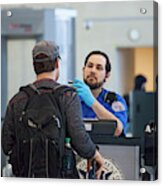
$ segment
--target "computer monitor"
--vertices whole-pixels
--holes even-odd
[[[92,134],[93,135],[112,135],[110,136],[114,135],[117,125],[117,121],[115,120],[105,120],[89,119],[84,119],[84,123],[85,125],[86,131]]]
[[[130,112],[129,110],[130,118],[131,132],[133,137],[143,137],[144,135],[144,129],[146,124],[152,120],[154,121],[155,119],[155,93],[151,92],[136,91],[132,91],[134,92],[131,92],[129,97],[130,103]]]

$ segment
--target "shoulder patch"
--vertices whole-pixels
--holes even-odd
[[[9,102],[9,106],[10,104],[11,106],[16,103],[20,103],[20,101],[27,99],[27,95],[23,92],[24,93],[21,93],[20,92],[14,96]]]
[[[125,111],[125,107],[123,103],[119,101],[115,101],[111,104],[113,105],[111,106],[114,111],[116,112]]]

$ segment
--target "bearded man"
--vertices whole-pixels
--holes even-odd
[[[127,106],[125,101],[123,97],[116,93],[105,89],[103,87],[104,84],[110,76],[111,68],[111,64],[109,58],[106,53],[105,53],[101,51],[92,51],[86,57],[83,69],[83,78],[84,82],[80,80],[76,79],[73,83],[73,85],[76,89],[81,100],[83,118],[86,119],[94,119],[92,118],[111,120],[116,120],[117,122],[117,127],[115,132],[115,136],[125,135],[126,126],[127,118]]]

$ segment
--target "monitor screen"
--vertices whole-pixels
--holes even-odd
[[[144,135],[144,131],[145,125],[151,121],[152,119],[154,122],[155,118],[155,94],[151,92],[134,91],[136,92],[130,92],[130,122],[132,134],[133,137],[143,137]]]
[[[84,124],[87,132],[88,132],[94,135],[114,135],[117,125],[117,121],[113,120],[105,120],[89,119],[84,119]]]

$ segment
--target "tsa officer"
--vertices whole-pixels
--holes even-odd
[[[76,89],[80,97],[82,108],[83,119],[84,118],[94,118],[112,120],[116,120],[117,122],[117,127],[115,132],[115,136],[119,136],[125,134],[127,118],[127,108],[126,103],[123,97],[116,93],[106,89],[103,86],[110,76],[111,68],[111,66],[109,58],[106,53],[105,53],[101,51],[92,51],[86,57],[83,69],[83,81],[76,79],[73,83],[73,85]]]

